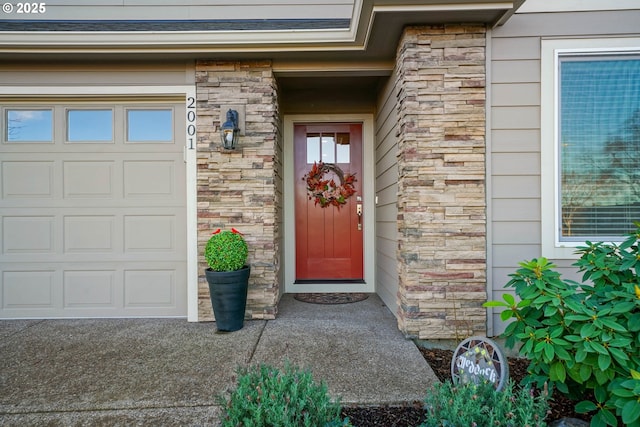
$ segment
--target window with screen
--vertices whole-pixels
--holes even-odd
[[[556,141],[558,177],[557,206],[559,242],[617,241],[634,229],[633,222],[640,221],[640,54],[607,54],[592,55],[559,55],[557,74],[557,132]]]

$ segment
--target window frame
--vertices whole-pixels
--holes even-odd
[[[541,233],[542,253],[549,258],[560,259],[577,259],[576,247],[584,245],[584,241],[561,241],[560,237],[562,224],[560,224],[560,144],[559,139],[560,119],[559,115],[560,97],[559,67],[561,58],[575,56],[603,58],[609,56],[632,54],[640,54],[640,38],[628,38],[568,39],[541,39],[541,208]],[[610,243],[622,242],[625,236],[621,237]]]

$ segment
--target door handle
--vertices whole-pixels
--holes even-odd
[[[356,213],[358,217],[358,224],[357,228],[360,232],[362,229],[362,213],[363,215],[362,207],[362,203],[357,203],[356,206]]]

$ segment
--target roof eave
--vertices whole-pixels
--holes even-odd
[[[259,31],[168,31],[141,32],[103,31],[66,31],[62,32],[28,31],[3,32],[0,44],[0,56],[34,57],[40,55],[89,56],[94,55],[137,56],[144,55],[153,56],[166,55],[180,57],[237,57],[275,54],[283,58],[301,55],[330,56],[338,52],[361,52],[374,54],[377,47],[371,45],[370,41],[376,32],[395,33],[405,25],[464,22],[476,24],[484,24],[491,27],[504,24],[525,0],[488,2],[479,0],[442,0],[438,3],[434,0],[356,0],[350,27],[343,29],[310,29]],[[384,28],[375,24],[380,17],[391,18],[384,21],[393,23],[394,29]]]

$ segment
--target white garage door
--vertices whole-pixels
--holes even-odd
[[[0,215],[2,252],[0,259],[0,318],[16,318],[178,316],[186,316],[186,228],[184,142],[184,106],[178,102],[146,100],[102,100],[77,102],[2,103],[2,137],[0,152]]]

